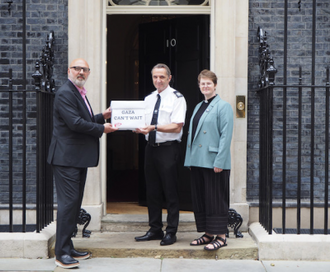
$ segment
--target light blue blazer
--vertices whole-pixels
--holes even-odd
[[[195,115],[202,103],[197,104],[191,117],[188,135],[186,152],[184,166],[189,167],[200,167],[213,169],[215,167],[223,169],[231,169],[231,160],[230,149],[233,127],[233,110],[229,103],[224,101],[217,95],[211,102],[200,118],[193,141],[191,140],[192,132],[192,125]]]

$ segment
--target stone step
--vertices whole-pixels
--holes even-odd
[[[103,217],[101,224],[101,231],[106,232],[145,232],[149,229],[148,220],[148,214],[108,214]],[[187,231],[192,232],[196,231],[196,228],[194,219],[194,215],[191,213],[186,213],[184,214],[180,214],[180,217],[178,231],[181,232],[185,232]],[[163,214],[162,216],[164,226],[166,226],[166,220],[167,214]]]
[[[230,238],[227,238],[228,246],[222,248],[216,251],[205,251],[202,246],[189,246],[191,241],[200,236],[198,232],[177,232],[177,242],[172,245],[166,246],[160,246],[160,240],[156,240],[144,242],[136,242],[134,237],[143,235],[146,232],[93,232],[90,238],[82,238],[79,231],[77,237],[73,238],[73,242],[76,249],[82,251],[87,250],[91,251],[93,257],[122,258],[144,257],[153,258],[170,258],[205,259],[225,259],[248,260],[254,260],[258,259],[258,247],[248,233],[243,233],[244,238],[235,238],[233,233],[230,233]],[[54,257],[54,246],[51,250],[51,257]]]
[[[73,240],[74,245],[77,250],[88,250],[92,252],[93,257],[124,258],[140,257],[157,258],[187,258],[210,259],[235,259],[254,260],[258,258],[258,248],[256,244],[247,232],[243,232],[244,238],[235,238],[234,234],[231,230],[230,236],[227,240],[228,246],[222,248],[216,251],[205,251],[202,246],[190,246],[191,241],[201,236],[201,232],[197,234],[193,214],[180,214],[180,222],[177,235],[177,242],[169,246],[160,246],[160,240],[149,241],[145,242],[136,242],[134,237],[144,235],[149,228],[147,221],[149,217],[145,214],[140,215],[132,214],[107,214],[102,220],[101,232],[92,232],[90,238],[82,238],[81,225],[77,235]],[[163,216],[164,226],[164,230],[166,225],[166,213]],[[54,246],[50,254],[52,258],[54,255]]]

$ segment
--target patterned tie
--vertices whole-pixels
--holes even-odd
[[[161,98],[159,94],[157,94],[158,98],[154,108],[153,116],[152,118],[151,125],[156,125],[157,123],[159,108],[161,100]],[[152,146],[153,145],[156,143],[156,131],[152,131],[150,132],[149,133],[149,142]]]

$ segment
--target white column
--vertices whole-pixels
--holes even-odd
[[[95,114],[101,112],[106,109],[105,72],[104,52],[105,34],[105,9],[103,0],[69,0],[68,5],[69,31],[68,35],[69,53],[69,63],[76,58],[84,58],[89,64],[91,71],[89,78],[85,86],[87,90],[87,95]],[[99,230],[101,226],[101,219],[104,213],[105,207],[104,203],[105,199],[104,187],[106,175],[105,165],[106,161],[105,138],[104,134],[101,139],[100,154],[100,161],[98,167],[88,169],[88,174],[83,202],[83,206],[93,217],[88,229],[95,230]]]
[[[230,201],[231,208],[235,209],[240,213],[244,221],[241,230],[246,230],[249,218],[249,208],[246,199],[246,170],[247,126],[247,117],[243,118],[236,118],[236,95],[243,95],[247,98],[247,78],[248,56],[248,1],[244,0],[223,0],[219,1],[212,1],[211,25],[211,29],[213,36],[211,40],[212,51],[211,66],[218,77],[218,81],[217,92],[221,98],[231,104],[234,112],[234,129],[231,149],[232,159]]]

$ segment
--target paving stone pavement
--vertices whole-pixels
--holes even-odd
[[[18,259],[12,258],[8,259],[0,258],[0,271],[21,272],[48,272],[53,271],[57,272],[66,271],[89,272],[107,272],[111,271],[120,272],[199,272],[203,271],[250,272],[312,272],[325,272],[330,271],[330,262],[296,261],[268,261],[246,260],[231,260],[189,259],[166,259],[144,258],[93,258],[86,260],[80,261],[80,267],[72,269],[64,269],[56,266],[54,262],[54,258],[46,259]]]

